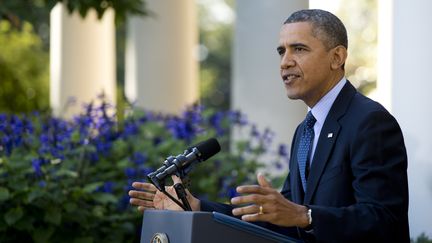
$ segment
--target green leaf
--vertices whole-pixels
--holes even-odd
[[[77,178],[78,177],[78,173],[76,171],[64,169],[61,169],[56,172],[57,177],[58,176],[64,176],[73,178]]]
[[[79,237],[81,238],[77,238],[72,242],[77,243],[92,243],[94,242],[92,237]]]
[[[87,193],[91,193],[95,191],[98,188],[103,185],[103,182],[94,182],[96,183],[91,183],[86,185],[83,189],[83,191]]]
[[[112,203],[117,203],[117,199],[114,195],[106,193],[95,193],[93,197],[95,201],[103,204]]]
[[[49,223],[51,223],[55,225],[59,225],[61,222],[61,215],[62,217],[61,211],[60,209],[53,207],[49,207],[45,213],[45,215],[44,220]]]
[[[4,219],[8,225],[12,225],[20,219],[23,215],[23,211],[21,207],[18,207],[11,209],[4,215]]]
[[[94,208],[93,206],[92,213],[93,215],[100,218],[104,216],[106,209],[105,211],[105,207],[101,206],[95,206]]]
[[[39,189],[35,189],[33,190],[28,194],[27,198],[27,202],[30,203],[34,201],[36,199],[43,196],[44,193]]]
[[[72,212],[76,210],[77,209],[77,205],[75,203],[69,202],[67,204],[66,202],[63,206],[67,213],[68,212]]]
[[[15,181],[12,185],[11,183],[9,184],[11,188],[12,189],[18,191],[23,191],[28,190],[28,184],[27,186],[28,181],[22,180],[19,180]]]
[[[22,217],[14,226],[15,228],[21,231],[25,231],[30,232],[33,230],[33,226],[34,220],[33,218],[26,217]]]
[[[10,198],[10,194],[8,189],[3,187],[0,187],[0,202],[3,201],[5,201]]]
[[[34,231],[33,232],[32,236],[33,240],[37,243],[41,243],[48,242],[49,238],[51,237],[54,232],[54,228],[52,227],[46,227],[42,228],[38,228]]]

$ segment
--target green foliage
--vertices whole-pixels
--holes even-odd
[[[223,202],[235,195],[234,187],[243,183],[255,183],[255,170],[263,166],[260,161],[264,158],[273,158],[275,162],[286,162],[286,155],[267,150],[270,146],[269,132],[260,133],[255,130],[247,140],[233,144],[233,153],[228,149],[230,128],[235,125],[245,132],[249,132],[250,127],[239,112],[217,112],[197,106],[190,107],[180,116],[133,110],[120,122],[114,115],[115,111],[102,101],[100,105],[88,104],[81,114],[70,120],[61,119],[35,113],[31,115],[21,116],[0,114],[0,194],[0,242],[139,242],[142,215],[128,204],[129,200],[127,193],[133,181],[143,181],[146,174],[161,166],[166,156],[179,154],[189,146],[210,137],[217,137],[222,146],[222,151],[208,161],[199,164],[190,175],[191,191],[200,198],[216,199]]]
[[[346,76],[362,93],[367,94],[376,88],[377,74],[377,35],[378,33],[377,28],[378,19],[377,7],[378,1],[374,0],[368,0],[364,1],[347,1],[340,5],[338,15],[346,26],[347,28],[349,41],[348,52],[348,59],[346,67]]]
[[[142,0],[124,0],[120,1],[116,0],[102,0],[104,1],[96,0],[45,0],[46,4],[50,7],[55,5],[55,3],[60,2],[64,3],[70,13],[78,11],[81,16],[85,17],[90,9],[96,10],[98,18],[102,18],[106,10],[110,8],[114,9],[116,14],[116,22],[124,22],[128,14],[146,15],[145,6],[145,2]]]
[[[227,109],[230,107],[231,59],[231,55],[233,31],[233,26],[232,21],[223,20],[226,22],[215,19],[215,14],[210,11],[211,4],[222,4],[227,7],[227,11],[231,10],[230,3],[205,1],[200,1],[198,7],[199,19],[200,55],[200,85],[201,101],[203,105],[214,107],[221,109]]]
[[[416,243],[432,243],[432,239],[431,239],[424,233],[423,233],[419,235],[415,240],[411,239],[411,242]]]
[[[143,0],[88,0],[21,0],[19,1],[1,1],[0,16],[1,16],[12,21],[17,17],[30,21],[35,20],[40,20],[40,18],[35,19],[35,17],[40,17],[40,13],[46,14],[59,2],[66,4],[66,7],[70,13],[77,11],[83,18],[86,16],[89,10],[95,10],[97,14],[98,18],[102,18],[106,10],[111,8],[115,10],[117,23],[123,23],[128,15],[144,15],[147,13],[145,7],[145,1]],[[30,15],[26,15],[26,13],[30,12],[32,13]]]
[[[43,50],[41,40],[34,32],[32,27],[28,22],[24,23],[21,30],[12,29],[9,22],[5,21],[0,21],[0,78],[1,82],[0,97],[0,111],[7,112],[28,112],[34,110],[44,110],[48,109],[48,98],[49,66],[48,53]]]

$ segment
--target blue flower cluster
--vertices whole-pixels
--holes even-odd
[[[29,135],[33,133],[34,129],[32,124],[27,117],[20,118],[16,115],[9,116],[5,114],[0,114],[0,134],[1,138],[0,145],[0,153],[3,155],[9,156],[14,148],[21,146],[24,142],[32,142],[30,141],[23,141],[29,139]]]
[[[167,156],[180,154],[184,148],[211,137],[216,137],[221,144],[223,150],[206,162],[195,168],[190,175],[190,190],[198,197],[221,201],[225,201],[236,195],[235,187],[240,184],[249,183],[256,183],[255,173],[257,169],[264,166],[263,161],[269,161],[266,168],[281,170],[288,160],[289,154],[287,145],[274,146],[274,133],[268,129],[262,131],[247,119],[245,115],[238,111],[215,111],[199,105],[192,105],[179,114],[164,114],[131,108],[122,116],[117,116],[117,110],[105,101],[103,95],[94,102],[84,105],[81,113],[69,119],[58,118],[48,114],[33,113],[24,115],[0,114],[0,214],[5,216],[0,219],[0,225],[8,225],[0,228],[0,235],[10,235],[18,232],[26,237],[39,225],[54,230],[53,237],[63,235],[64,231],[72,227],[74,234],[81,232],[94,232],[95,239],[107,234],[100,231],[105,228],[108,232],[134,228],[135,222],[131,227],[131,221],[136,221],[137,226],[142,218],[129,205],[129,197],[127,193],[133,181],[143,181],[146,175],[160,166]],[[239,137],[231,136],[238,130],[244,135]],[[134,237],[136,229],[124,231]]]
[[[128,200],[127,192],[130,188],[132,181],[143,181],[145,176],[159,166],[166,156],[179,153],[186,146],[211,136],[218,137],[226,149],[231,146],[230,134],[233,127],[250,129],[249,138],[238,151],[237,155],[223,154],[215,158],[215,162],[206,164],[196,176],[196,180],[207,180],[217,188],[213,196],[231,197],[235,195],[235,186],[246,180],[255,180],[246,174],[253,174],[256,168],[261,166],[258,162],[260,156],[265,153],[270,154],[274,135],[268,128],[262,134],[255,125],[249,123],[244,114],[238,111],[212,111],[200,105],[192,105],[179,115],[168,115],[147,111],[136,111],[119,122],[114,107],[104,101],[104,97],[100,97],[100,101],[84,104],[82,113],[69,120],[36,113],[28,115],[12,115],[0,114],[0,157],[11,158],[18,154],[22,154],[22,159],[26,160],[31,171],[25,170],[26,178],[33,180],[41,187],[57,183],[70,177],[76,178],[73,183],[80,185],[87,183],[96,183],[92,191],[96,193],[107,193],[117,195],[119,208],[126,209]],[[275,154],[275,165],[279,170],[286,161],[289,155],[285,145],[280,145]],[[203,196],[212,191],[207,188],[206,183],[200,183],[196,191]],[[228,167],[225,163],[227,159],[234,161]],[[250,167],[244,167],[248,162]],[[208,177],[209,172],[212,176]]]

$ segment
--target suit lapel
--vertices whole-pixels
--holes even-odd
[[[309,204],[311,201],[316,190],[318,184],[329,158],[335,144],[341,127],[338,121],[345,113],[348,106],[352,98],[356,91],[354,87],[348,82],[347,82],[339,94],[331,108],[322,128],[313,159],[312,164],[308,178],[307,189],[304,200],[304,204]]]
[[[311,198],[315,190],[324,169],[327,163],[330,154],[337,138],[340,128],[339,124],[335,120],[330,121],[327,119],[321,131],[319,139],[314,156],[307,183],[307,189],[304,202],[306,204],[310,203]],[[331,138],[327,138],[327,134],[332,133],[334,134]]]

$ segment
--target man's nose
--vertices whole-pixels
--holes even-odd
[[[296,63],[292,56],[288,54],[286,54],[282,57],[281,61],[280,66],[281,64],[281,69],[286,69],[292,67],[296,65]]]

